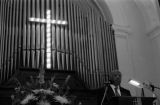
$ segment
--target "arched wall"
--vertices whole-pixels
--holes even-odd
[[[159,39],[158,38],[154,39],[152,38],[156,32],[160,33],[158,23],[159,25],[159,21],[156,4],[155,0],[147,0],[149,1],[141,0],[101,0],[98,2],[100,2],[104,1],[108,7],[112,16],[113,20],[113,26],[115,31],[115,35],[117,51],[119,68],[123,75],[122,82],[123,87],[129,88],[131,90],[132,94],[133,95],[140,96],[141,94],[141,90],[128,84],[128,80],[132,78],[136,79],[140,81],[148,83],[151,82],[155,83],[159,83],[158,77],[159,60],[159,53],[156,52],[160,52],[159,48],[160,44],[158,44]],[[150,91],[149,93],[146,89],[147,96],[150,96]],[[156,58],[156,55],[158,55],[158,58]],[[160,34],[156,35],[155,36],[160,36],[158,35]]]

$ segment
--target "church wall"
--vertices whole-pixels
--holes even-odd
[[[147,29],[151,29],[149,28],[148,28],[145,22],[149,21],[150,24],[150,22],[149,17],[143,17],[149,15],[144,15],[143,10],[140,10],[140,7],[134,2],[138,2],[135,0],[136,1],[130,0],[122,0],[121,2],[118,0],[105,0],[111,11],[111,13],[113,17],[113,23],[115,27],[115,33],[117,33],[116,38],[117,53],[118,57],[119,68],[123,75],[122,84],[123,86],[128,88],[132,91],[132,95],[140,96],[141,94],[141,90],[132,86],[131,86],[127,83],[130,78],[133,78],[143,82],[147,82],[148,83],[150,81],[155,80],[155,69],[153,56],[152,45],[150,38],[146,35]],[[146,92],[146,96],[150,96],[150,93]]]
[[[150,39],[152,44],[152,48],[153,54],[155,64],[155,68],[154,71],[155,69],[154,77],[155,77],[152,81],[153,85],[157,86],[155,87],[160,87],[160,83],[159,85],[160,81],[160,75],[159,77],[160,71],[160,69],[159,71],[160,65],[159,66],[160,62],[159,64],[160,60],[160,29],[158,25],[157,27],[156,27],[149,33],[147,33],[147,34]],[[155,89],[155,93],[159,96],[160,96],[160,92],[159,89]]]
[[[160,69],[159,61],[160,63],[160,52],[159,54],[160,50],[160,24],[159,26],[160,22],[160,12],[159,12],[160,10],[158,2],[158,0],[152,0],[152,5],[153,3],[152,9],[154,6],[155,16],[157,17],[152,18],[152,22],[153,20],[152,24],[154,24],[154,27],[153,25],[151,30],[147,30],[149,31],[145,34],[150,38],[151,41],[153,54],[155,65],[155,78],[152,80],[154,85],[158,87],[160,87],[160,75],[159,77],[160,72],[159,67]],[[156,93],[160,96],[160,91],[157,89],[155,89]],[[152,13],[151,17],[153,15]]]
[[[157,31],[157,36],[151,38],[153,47],[154,58],[155,62],[155,79],[153,79],[153,82],[155,86],[160,87],[160,83],[159,85],[160,81],[160,75],[159,77],[160,72],[159,67],[160,69],[160,62],[159,64],[160,60],[160,28],[158,32]],[[156,92],[157,93],[160,95],[160,91],[156,89],[155,88]]]

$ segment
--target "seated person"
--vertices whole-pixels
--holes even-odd
[[[121,82],[122,75],[120,71],[116,70],[115,70],[111,72],[109,78],[110,83],[106,86],[103,97],[101,103],[101,105],[108,105],[109,102],[112,97],[117,96],[131,96],[130,91],[120,86]]]

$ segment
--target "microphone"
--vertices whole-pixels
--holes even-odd
[[[151,83],[148,85],[150,86],[152,91],[156,90],[155,89],[155,86]]]
[[[153,92],[155,89],[159,89],[160,91],[160,87],[156,86],[151,83],[149,83],[149,85]]]
[[[112,82],[108,81],[103,83],[106,85],[112,84],[110,83]]]
[[[155,86],[150,82],[149,84],[143,83],[143,87],[144,87],[152,91],[153,93]]]

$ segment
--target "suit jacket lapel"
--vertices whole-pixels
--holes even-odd
[[[115,96],[115,94],[112,88],[110,87],[112,86],[109,86],[108,91],[109,93],[108,94],[112,96]]]

